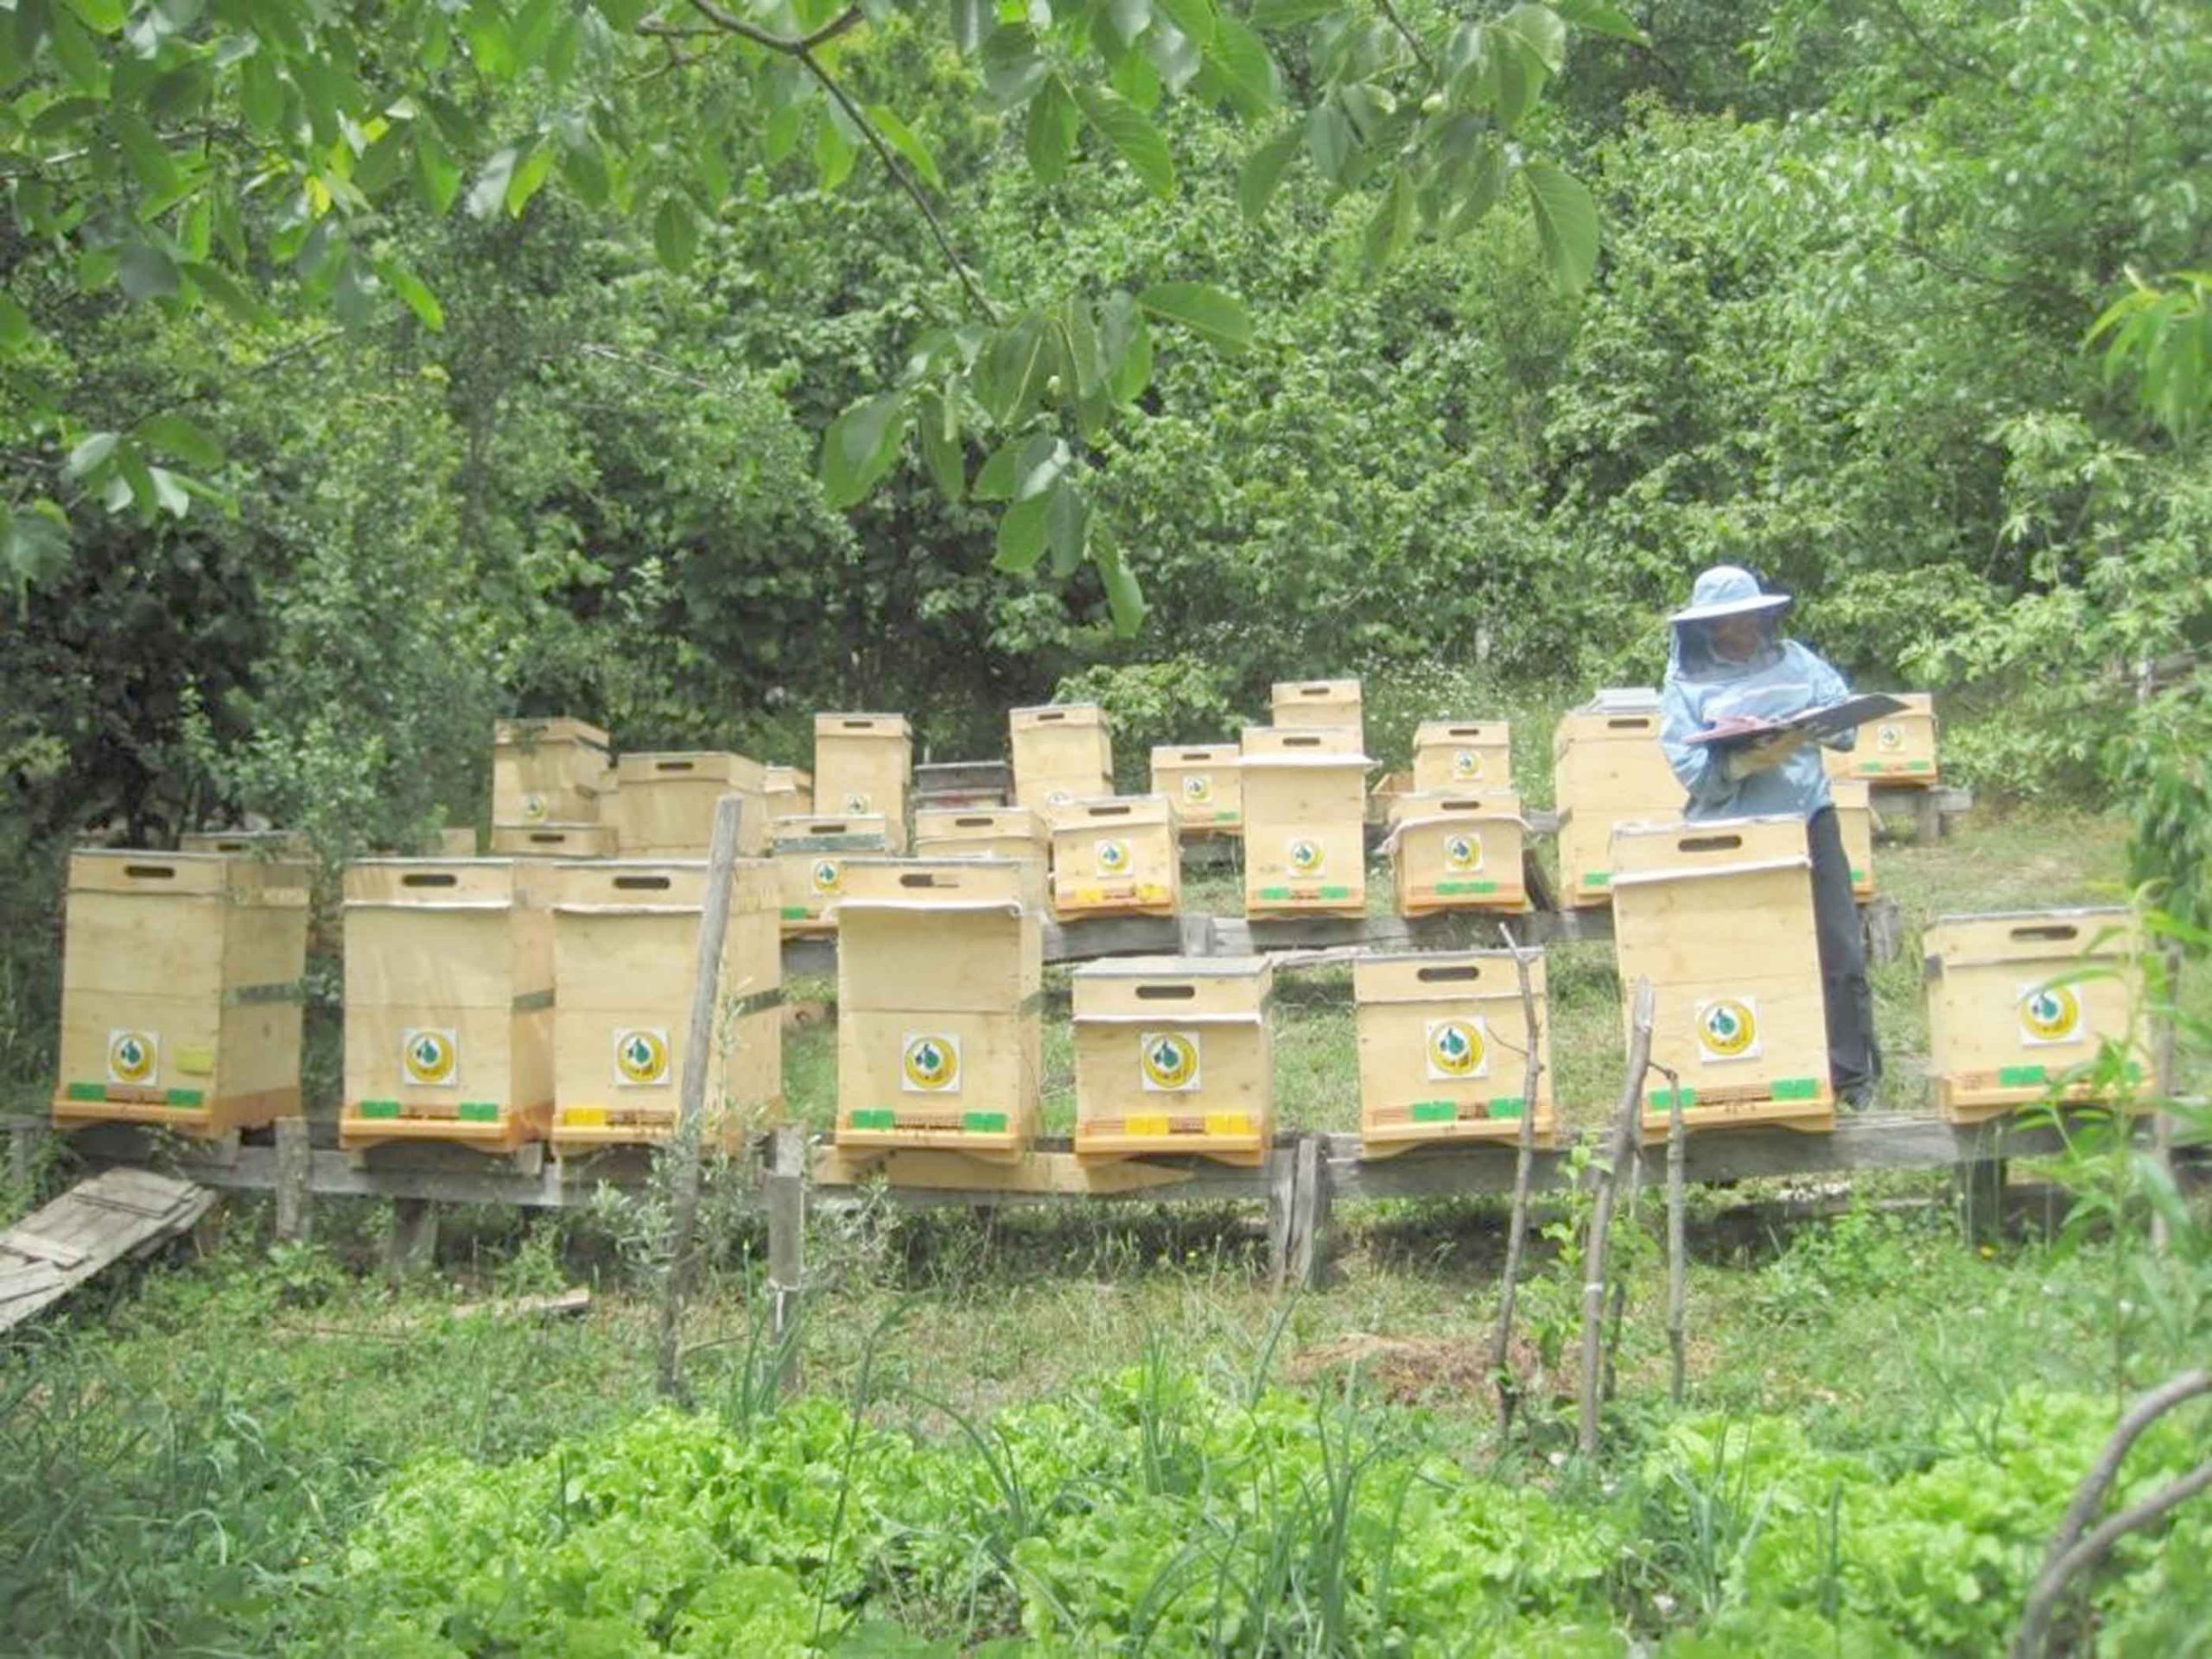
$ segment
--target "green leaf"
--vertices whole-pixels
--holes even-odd
[[[1341,0],[1260,0],[1250,14],[1252,26],[1264,29],[1284,29],[1304,24],[1339,9]]]
[[[819,187],[825,193],[836,191],[850,175],[858,155],[857,146],[846,134],[837,112],[826,108],[817,127],[814,155]]]
[[[937,162],[925,143],[887,105],[880,104],[868,106],[868,116],[892,146],[910,164],[919,177],[940,192],[945,187]]]
[[[1239,111],[1248,116],[1257,115],[1274,107],[1281,97],[1279,72],[1264,42],[1255,31],[1236,17],[1225,16],[1220,19],[1216,36],[1206,54],[1230,81]]]
[[[156,197],[171,197],[181,186],[177,168],[164,146],[146,123],[125,111],[113,110],[110,115],[110,126],[144,191]]]
[[[377,261],[376,269],[380,277],[389,284],[425,327],[434,333],[442,332],[445,319],[442,307],[432,291],[412,270],[395,257]]]
[[[223,269],[207,263],[188,264],[184,270],[194,283],[236,321],[251,327],[265,327],[272,319],[271,313]]]
[[[948,398],[933,391],[922,397],[915,417],[924,461],[939,492],[950,501],[960,502],[965,488],[964,465],[955,406]]]
[[[1580,292],[1587,283],[1594,270],[1599,242],[1599,221],[1594,202],[1586,188],[1568,173],[1549,160],[1536,158],[1524,162],[1522,169],[1541,244],[1554,280],[1567,292]]]
[[[1052,434],[1038,434],[1025,442],[1014,467],[1012,494],[1015,500],[1027,500],[1043,495],[1059,481],[1072,464],[1073,456],[1065,441]]]
[[[1102,310],[1100,337],[1101,350],[1107,369],[1107,391],[1116,404],[1124,406],[1133,404],[1149,385],[1154,360],[1148,323],[1135,299],[1125,292],[1116,292],[1107,300]]]
[[[466,205],[467,213],[479,219],[491,218],[502,206],[519,159],[518,148],[511,146],[500,149],[490,157],[469,192]]]
[[[973,54],[986,39],[995,22],[995,7],[992,0],[950,0],[950,22],[951,36],[957,50],[963,56]]]
[[[182,519],[189,512],[190,498],[181,480],[168,470],[159,467],[149,467],[147,470],[152,484],[155,502],[160,511],[167,512],[172,518]]]
[[[1088,123],[1103,137],[1129,167],[1155,194],[1166,198],[1173,195],[1174,168],[1166,143],[1149,119],[1116,93],[1081,86],[1075,90],[1076,99]]]
[[[1498,23],[1498,27],[1520,40],[1549,73],[1556,74],[1564,66],[1567,47],[1567,28],[1559,14],[1546,5],[1526,3],[1516,5]]]
[[[70,537],[67,519],[57,505],[42,499],[29,509],[16,509],[8,515],[5,525],[5,564],[21,594],[28,588],[42,584],[58,575],[68,561]]]
[[[1155,73],[1156,79],[1178,95],[1197,78],[1205,66],[1200,44],[1163,17],[1143,36],[1141,53],[1132,53],[1124,61],[1124,65],[1149,66]],[[1148,111],[1157,101],[1155,97],[1148,103],[1117,84],[1116,88],[1134,104]]]
[[[1029,409],[1048,377],[1049,334],[1043,319],[1032,314],[1000,332],[980,359],[975,379],[976,390],[988,413],[1001,425],[1013,425]]]
[[[907,417],[906,399],[893,392],[866,399],[847,409],[831,424],[823,438],[820,470],[825,499],[840,511],[855,505],[889,469],[896,457]]]
[[[190,419],[176,413],[162,413],[139,423],[132,436],[141,443],[201,469],[212,470],[223,465],[224,453],[219,444]]]
[[[1608,0],[1555,0],[1554,10],[1573,26],[1594,33],[1635,41],[1643,41],[1647,37],[1627,14]]]
[[[29,313],[15,298],[3,290],[0,290],[0,348],[16,350],[28,343],[32,337],[33,327]]]
[[[1031,573],[1045,550],[1051,496],[1042,494],[1014,504],[1001,514],[996,533],[993,566],[1002,571],[1017,574]]]
[[[971,493],[978,501],[1008,500],[1013,499],[1020,454],[1026,441],[1017,437],[1004,443],[989,456],[977,473],[971,486]]]
[[[450,209],[458,192],[461,171],[433,125],[418,123],[415,138],[415,157],[418,194],[433,213],[442,215]]]
[[[1154,284],[1138,294],[1137,302],[1154,315],[1180,324],[1232,353],[1248,348],[1253,341],[1253,326],[1249,312],[1240,299],[1209,285],[1188,281]]]
[[[1149,26],[1153,18],[1153,0],[1107,0],[1104,14],[1110,30],[1125,49],[1137,41]]]
[[[1325,102],[1316,105],[1307,118],[1305,134],[1307,149],[1317,171],[1332,184],[1340,183],[1357,140],[1349,119],[1335,102]]]
[[[1024,105],[1041,89],[1050,71],[1027,30],[1023,28],[1001,26],[988,36],[981,51],[986,92],[1001,110],[1009,110]]]
[[[1063,579],[1072,575],[1081,563],[1086,550],[1090,512],[1077,488],[1064,478],[1056,483],[1046,499],[1046,536],[1052,554],[1052,574]]]
[[[1051,78],[1030,104],[1025,131],[1025,151],[1033,174],[1044,184],[1057,184],[1065,175],[1068,156],[1073,145],[1078,117],[1077,108],[1057,76]]]
[[[1212,0],[1154,0],[1154,10],[1165,17],[1195,46],[1202,50],[1212,41],[1216,32],[1217,16]]]
[[[1370,268],[1380,268],[1398,256],[1410,242],[1415,226],[1417,205],[1413,188],[1402,168],[1393,168],[1389,186],[1365,229],[1363,239],[1363,254]]]
[[[147,241],[134,241],[124,245],[119,252],[118,275],[123,290],[130,299],[142,302],[174,296],[180,283],[177,268],[168,254]]]
[[[1125,638],[1134,637],[1141,628],[1147,609],[1138,580],[1128,566],[1109,523],[1101,518],[1092,524],[1090,539],[1090,556],[1100,572],[1117,635]]]
[[[119,434],[112,431],[102,431],[90,435],[73,448],[65,463],[65,476],[73,480],[84,478],[92,474],[115,454],[121,441]]]
[[[122,29],[129,13],[124,0],[70,0],[70,8],[85,25],[98,35],[111,35]]]
[[[679,274],[689,267],[696,251],[697,235],[696,220],[688,202],[672,192],[664,195],[657,209],[653,223],[653,238],[656,254],[664,269]]]
[[[553,148],[544,143],[534,143],[512,172],[504,197],[505,208],[511,217],[519,217],[550,175],[556,156]]]
[[[1099,336],[1088,303],[1078,295],[1071,294],[1061,308],[1060,325],[1066,357],[1075,381],[1075,391],[1078,399],[1090,397],[1099,390],[1104,373]]]
[[[1306,138],[1303,124],[1293,123],[1253,151],[1239,174],[1237,192],[1240,207],[1248,219],[1256,221],[1263,217],[1289,161],[1296,155]]]

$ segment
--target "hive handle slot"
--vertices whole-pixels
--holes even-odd
[[[2047,942],[2067,941],[2079,938],[2079,929],[2071,924],[2039,924],[2016,927],[2011,931],[2011,937],[2016,940]]]
[[[568,837],[563,832],[531,832],[530,838],[534,844],[549,845],[558,845],[566,843]]]
[[[1196,987],[1185,984],[1141,984],[1135,988],[1135,995],[1141,1000],[1166,1000],[1186,1001],[1196,997]]]
[[[400,882],[404,887],[417,887],[450,888],[457,886],[458,877],[450,872],[420,872],[404,874]]]
[[[928,872],[903,873],[899,877],[900,886],[910,887],[932,888],[940,887],[950,887],[957,885],[957,878],[947,876],[941,878],[938,874]]]
[[[669,772],[686,772],[695,770],[695,764],[690,761],[681,760],[663,760],[656,763],[656,771]]]
[[[1678,842],[1678,849],[1684,853],[1700,853],[1737,849],[1742,846],[1742,836],[1735,834],[1686,836]]]
[[[671,879],[664,875],[624,875],[614,877],[613,885],[617,889],[664,891],[672,887]]]
[[[1204,751],[1198,752],[1185,752],[1179,758],[1186,762],[1205,762],[1211,759],[1211,754]]]
[[[842,722],[844,728],[849,730],[868,730],[873,728],[874,722],[865,720],[849,719]]]
[[[1423,967],[1416,970],[1416,978],[1424,982],[1465,982],[1477,981],[1482,976],[1479,966],[1468,964],[1465,965]]]
[[[1329,687],[1325,684],[1310,684],[1299,687],[1295,695],[1305,697],[1324,697],[1329,695]]]
[[[1454,738],[1476,739],[1483,736],[1483,728],[1479,727],[1463,726],[1447,728],[1447,734]]]
[[[990,828],[994,821],[988,816],[965,816],[957,817],[954,821],[956,826],[963,828]]]
[[[848,826],[842,823],[817,822],[813,827],[811,833],[817,836],[835,836],[847,833]]]
[[[1039,723],[1063,721],[1065,716],[1062,714],[1056,712],[1039,713],[1037,718]]]
[[[1109,805],[1095,805],[1086,809],[1088,815],[1096,817],[1128,816],[1131,810],[1128,806],[1122,804]]]
[[[124,874],[134,879],[174,879],[177,872],[174,866],[143,864],[127,864],[124,868]]]
[[[1607,721],[1608,730],[1647,731],[1650,729],[1650,721],[1647,718],[1611,718]]]
[[[1440,803],[1440,809],[1447,811],[1459,810],[1479,810],[1484,804],[1478,798],[1456,798],[1445,800]]]
[[[1322,741],[1318,737],[1297,736],[1287,736],[1283,741],[1286,747],[1319,747]]]

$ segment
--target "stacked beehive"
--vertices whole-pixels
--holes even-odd
[[[499,721],[494,727],[492,822],[495,843],[504,830],[588,829],[607,821],[607,798],[617,787],[607,733],[582,721],[564,717]]]
[[[1527,1001],[1512,951],[1473,951],[1368,956],[1354,963],[1363,1151],[1370,1157],[1386,1156],[1429,1142],[1517,1139],[1523,1115],[1533,1116],[1538,1145],[1550,1145],[1554,1128],[1543,957],[1532,952]],[[1528,1099],[1529,1059],[1533,1035],[1539,1065],[1535,1100]],[[1529,1004],[1533,1003],[1537,1026],[1531,1033]]]
[[[1521,816],[1518,798],[1507,791],[1468,797],[1446,791],[1402,798],[1391,842],[1397,914],[1413,918],[1453,910],[1521,914],[1531,908],[1523,875],[1527,826]]]
[[[1154,747],[1151,755],[1152,792],[1167,799],[1173,808],[1180,836],[1188,840],[1241,835],[1243,822],[1239,749],[1234,745]]]
[[[1072,976],[1078,1116],[1074,1148],[1081,1159],[1116,1159],[1141,1154],[1187,1153],[1242,1166],[1259,1163],[1272,1139],[1272,1052],[1268,1018],[1273,970],[1265,958],[1140,958],[1085,963]]]
[[[1173,810],[1165,797],[1154,796],[1082,799],[1058,808],[1052,830],[1052,908],[1059,921],[1115,915],[1173,916],[1179,906],[1180,849]]]
[[[912,773],[912,733],[905,715],[890,714],[834,713],[815,716],[814,801],[828,814],[880,816],[887,840],[894,852],[906,848],[907,793]]]
[[[1245,728],[1242,735],[1240,766],[1243,789],[1246,913],[1252,918],[1300,914],[1357,915],[1363,912],[1365,901],[1364,857],[1365,776],[1370,764],[1364,753],[1342,747],[1344,728]]]
[[[1554,795],[1559,814],[1557,837],[1562,905],[1578,907],[1601,906],[1609,901],[1613,874],[1609,855],[1615,828],[1624,823],[1674,822],[1681,817],[1686,798],[1660,743],[1661,718],[1656,692],[1632,690],[1601,692],[1590,706],[1563,715],[1554,737]]]
[[[1014,785],[1014,804],[1038,810],[1051,828],[1060,808],[1075,802],[1114,795],[1111,741],[1103,709],[1096,705],[1073,704],[1015,709],[1008,715]]]

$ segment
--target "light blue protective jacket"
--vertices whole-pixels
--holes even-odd
[[[1686,740],[1735,715],[1780,719],[1842,701],[1851,694],[1845,678],[1818,655],[1796,641],[1778,638],[1779,608],[1766,613],[1767,638],[1759,649],[1744,662],[1726,662],[1713,654],[1704,620],[1676,620],[1663,694],[1662,740],[1671,768],[1688,792],[1685,817],[1698,819],[1789,814],[1808,818],[1833,802],[1819,745],[1805,745],[1777,766],[1734,780],[1726,776],[1721,751]],[[1829,741],[1828,747],[1847,750],[1856,745],[1855,729]],[[1700,578],[1699,597],[1709,584]]]

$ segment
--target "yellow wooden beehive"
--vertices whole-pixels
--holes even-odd
[[[72,855],[67,901],[59,1077],[52,1103],[54,1122],[66,1128],[100,1120],[155,1123],[196,1135],[213,1136],[299,1114],[302,995],[308,929],[309,870],[302,864],[251,856],[87,849]]]
[[[610,861],[559,868],[550,880],[554,969],[552,1142],[556,1154],[569,1154],[607,1145],[666,1141],[675,1130],[696,979],[697,951],[708,880],[705,861]],[[710,1139],[730,1145],[776,1115],[781,1105],[781,976],[775,870],[766,861],[741,860],[734,866],[721,969],[703,1124]]]
[[[722,795],[736,793],[743,801],[738,851],[747,857],[766,855],[770,842],[763,766],[747,757],[726,752],[625,753],[617,766],[618,787],[606,811],[616,831],[616,849],[623,858],[671,859],[704,858],[709,852],[717,804]]]
[[[907,794],[912,774],[912,735],[906,717],[897,714],[824,713],[815,716],[814,798],[824,814],[881,816],[891,848],[899,852],[906,847]]]
[[[1554,798],[1560,817],[1557,836],[1561,904],[1572,907],[1601,906],[1608,902],[1611,877],[1610,850],[1616,825],[1631,823],[1662,823],[1680,817],[1687,795],[1672,772],[1660,742],[1661,717],[1656,692],[1632,690],[1602,694],[1592,706],[1564,715],[1554,734]]]
[[[1008,716],[1014,804],[1041,811],[1049,823],[1057,809],[1072,801],[1109,797],[1115,793],[1110,737],[1103,709],[1092,704],[1053,705],[1013,709]]]
[[[842,896],[843,862],[852,855],[881,857],[889,853],[886,819],[873,814],[839,817],[817,815],[775,821],[772,858],[779,884],[779,913],[782,933],[789,936],[834,932],[826,912]]]
[[[478,855],[478,832],[474,826],[445,826],[436,832],[433,855],[449,858],[470,858]]]
[[[1053,915],[1063,922],[1102,916],[1125,915],[1174,916],[1180,905],[1180,849],[1173,808],[1164,796],[1146,795],[1076,801],[1058,809],[1052,830],[1051,900]]]
[[[567,717],[503,720],[495,723],[492,817],[494,823],[590,822],[601,818],[603,798],[615,788],[607,733],[584,721]]]
[[[1166,798],[1174,810],[1179,835],[1187,840],[1241,834],[1243,819],[1239,749],[1234,745],[1155,747],[1151,753],[1151,792]]]
[[[490,835],[491,856],[605,859],[616,853],[616,827],[603,823],[570,823],[548,821],[534,824],[493,823]],[[445,856],[469,856],[457,849],[445,849]]]
[[[1500,721],[1425,721],[1417,727],[1413,747],[1412,789],[1421,795],[1447,791],[1460,795],[1515,792],[1511,767],[1510,722]]]
[[[1042,884],[1039,868],[1029,861],[984,859],[906,860],[853,858],[843,868],[844,893],[830,912],[838,930],[838,1107],[834,1141],[840,1149],[945,1148],[1000,1162],[1017,1159],[1029,1148],[1037,1133],[1041,1079]]]
[[[345,873],[345,1081],[340,1128],[340,1145],[352,1149],[403,1140],[452,1141],[502,1154],[544,1138],[552,1114],[553,951],[545,894],[559,867],[531,860],[378,860],[353,863]]]
[[[1549,1146],[1555,1132],[1543,957],[1530,952],[1529,986],[1537,1012],[1538,1082],[1532,1109],[1527,1096],[1529,1028],[1512,951],[1491,950],[1363,956],[1354,962],[1363,1155],[1384,1157],[1419,1144],[1444,1141],[1517,1140],[1523,1112],[1532,1110],[1537,1144]]]
[[[1364,747],[1362,684],[1356,677],[1348,679],[1277,682],[1271,687],[1271,721],[1278,727],[1324,730],[1334,734],[1334,747],[1359,753]]]
[[[772,826],[779,818],[811,816],[813,809],[813,780],[811,773],[794,766],[771,764],[763,768],[763,789],[766,798],[767,816]]]
[[[1326,730],[1249,727],[1243,731],[1242,760],[1245,822],[1245,904],[1247,916],[1363,913],[1365,901],[1364,831],[1366,756],[1332,747],[1334,735]]]
[[[2097,1097],[2101,1086],[2075,1072],[2098,1060],[2107,1041],[2121,1046],[2128,1084],[2140,1083],[2145,1065],[2130,1017],[2140,1003],[2139,937],[2130,912],[2115,907],[1940,918],[1923,931],[1932,1083],[1938,1109],[1955,1122],[1976,1122],[2055,1096],[2073,1101]]]
[[[1014,806],[969,806],[919,810],[915,816],[914,855],[920,858],[987,857],[1028,861],[1043,867],[1050,861],[1051,843],[1048,832],[1039,814],[1028,808]]]
[[[1370,786],[1367,798],[1365,815],[1368,824],[1384,827],[1395,826],[1404,812],[1407,802],[1414,794],[1412,772],[1409,769],[1382,773]]]
[[[1077,1113],[1075,1148],[1079,1159],[1117,1159],[1145,1154],[1188,1154],[1246,1166],[1260,1163],[1271,1142],[1273,1128],[1272,1046],[1268,1020],[1272,969],[1266,957],[1239,958],[1140,957],[1085,963],[1072,976]]]
[[[1532,908],[1525,886],[1523,857],[1527,829],[1517,797],[1509,793],[1465,795],[1446,791],[1404,797],[1391,842],[1396,912],[1411,918],[1453,910],[1519,913]]]
[[[1863,780],[1832,777],[1829,785],[1854,897],[1863,902],[1873,897],[1876,891],[1874,874],[1874,817],[1871,804],[1871,785]]]
[[[1904,710],[1859,727],[1856,744],[1851,751],[1823,750],[1824,762],[1831,778],[1856,778],[1885,785],[1931,785],[1939,782],[1938,729],[1932,693],[1901,692],[1893,695],[1908,705]]]
[[[1703,821],[1668,826],[1624,825],[1615,831],[1612,854],[1616,951],[1622,987],[1648,977],[1655,989],[1652,1062],[1678,1075],[1688,1128],[1777,1122],[1805,1130],[1833,1128],[1834,1109],[1804,821],[1791,817]],[[1648,1135],[1666,1133],[1670,1092],[1662,1079],[1648,1084],[1643,1126]]]

